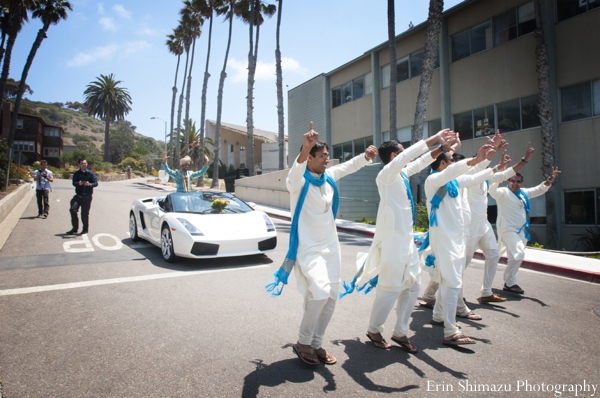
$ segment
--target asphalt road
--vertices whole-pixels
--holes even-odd
[[[410,325],[412,339],[421,351],[413,356],[395,346],[389,352],[375,348],[365,337],[374,291],[366,296],[355,293],[339,301],[326,336],[326,346],[338,359],[337,365],[312,368],[302,364],[292,352],[302,312],[302,299],[295,289],[294,277],[280,298],[269,298],[263,288],[285,257],[290,223],[275,220],[279,242],[276,252],[244,258],[195,261],[186,259],[170,265],[163,260],[157,247],[142,243],[134,244],[128,237],[128,210],[134,198],[161,195],[160,191],[127,181],[101,184],[96,190],[92,204],[89,234],[85,237],[63,235],[70,227],[68,204],[73,192],[70,182],[57,180],[53,185],[49,219],[38,219],[36,203],[32,200],[0,254],[0,379],[1,397],[239,397],[381,396],[398,393],[408,397],[543,397],[600,396],[600,317],[593,311],[600,307],[600,286],[523,270],[517,276],[526,296],[511,296],[506,304],[482,305],[477,300],[482,277],[482,263],[474,260],[465,276],[465,296],[470,306],[483,316],[483,321],[461,321],[464,333],[476,339],[476,345],[458,349],[442,346],[442,328],[430,326],[431,310],[416,307]],[[371,239],[340,233],[343,250],[343,278],[350,281],[355,271],[355,254],[367,250]],[[395,317],[392,312],[384,335],[389,339]],[[501,287],[500,270],[494,286]],[[423,274],[423,287],[429,278]]]

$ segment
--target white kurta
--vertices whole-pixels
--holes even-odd
[[[499,246],[501,255],[508,250],[513,258],[524,257],[524,249],[526,242],[524,225],[527,219],[526,211],[522,202],[508,187],[500,187],[498,183],[490,185],[489,194],[497,201],[498,211],[497,228]],[[530,199],[543,195],[549,190],[550,187],[542,183],[535,187],[522,189]],[[521,233],[517,234],[520,229]]]
[[[402,171],[409,177],[421,171],[435,160],[430,153],[426,154],[411,162],[411,160],[427,151],[428,148],[424,141],[419,141],[398,155],[380,171],[376,179],[380,200],[376,223],[377,227],[365,266],[365,270],[357,282],[358,287],[378,273],[377,289],[398,292],[420,282],[420,274],[418,253],[414,244],[412,207],[407,192]]]
[[[298,222],[298,235],[299,241],[296,264],[294,267],[299,291],[309,300],[321,300],[329,298],[337,300],[341,275],[341,253],[332,208],[334,192],[330,184],[326,183],[320,187],[310,184]],[[304,173],[307,167],[307,161],[300,164],[294,160],[286,181],[287,188],[290,193],[291,216],[293,217],[297,201],[305,182]],[[371,162],[362,154],[350,160],[327,169],[327,173],[336,181],[343,177],[356,171]],[[312,175],[318,177],[317,173]]]
[[[463,200],[460,188],[468,187],[484,181],[494,173],[490,168],[473,175],[463,175],[470,167],[466,159],[449,166],[444,170],[438,173],[433,173],[425,180],[425,193],[428,199],[427,204],[428,213],[431,214],[431,206],[430,202],[440,187],[452,180],[457,179],[459,186],[459,193],[455,199],[448,194],[443,198],[437,211],[438,226],[430,227],[429,234],[431,247],[435,256],[434,281],[452,288],[462,288],[462,273],[464,269],[465,255],[465,226],[464,213],[462,207]]]

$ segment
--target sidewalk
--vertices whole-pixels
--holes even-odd
[[[594,259],[564,254],[558,252],[529,248],[526,249],[525,259],[520,267],[550,274],[596,283],[600,283],[600,259]],[[375,232],[376,226],[342,220],[336,220],[337,227],[338,231],[354,233],[369,237],[373,237]],[[272,217],[291,221],[290,212],[286,210],[262,205],[257,205],[255,209],[263,211]],[[481,251],[477,251],[473,257],[482,260],[486,258]],[[506,257],[501,257],[500,263],[506,264]]]

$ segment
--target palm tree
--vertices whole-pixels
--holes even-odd
[[[189,114],[193,65],[195,50],[196,39],[201,36],[201,27],[204,23],[204,19],[201,13],[203,9],[201,3],[195,1],[185,0],[184,3],[184,8],[179,12],[182,17],[182,24],[186,29],[188,34],[191,38],[192,44],[191,46],[192,50],[190,60],[190,65],[187,78],[186,109],[184,120],[189,120]],[[189,155],[189,141],[186,141],[186,155]],[[190,137],[186,134],[186,138]]]
[[[18,118],[18,114],[22,98],[26,88],[26,80],[30,69],[36,54],[42,42],[47,36],[47,32],[50,26],[56,24],[61,20],[67,19],[67,10],[72,10],[72,6],[68,1],[62,0],[37,0],[35,9],[33,10],[32,17],[41,19],[43,26],[38,32],[28,56],[24,67],[22,73],[11,119],[8,141],[9,148],[13,147],[14,136]]]
[[[539,116],[541,127],[542,153],[542,173],[546,176],[552,175],[552,171],[555,164],[555,150],[554,145],[555,137],[552,94],[550,80],[550,71],[548,50],[544,36],[545,31],[544,26],[544,22],[551,23],[543,18],[543,7],[540,0],[534,0],[534,5],[536,20],[536,28],[534,33],[536,41],[535,54],[536,52],[536,68],[538,77],[539,95]],[[555,195],[560,195],[560,189],[555,189],[545,195],[546,213],[546,248],[558,250],[560,247],[559,231],[557,219],[556,203],[557,199]]]
[[[2,72],[0,76],[0,93],[4,95],[6,83],[9,76],[12,51],[16,39],[24,23],[28,21],[28,10],[33,10],[35,5],[34,0],[2,0],[0,4],[3,10],[2,23],[1,21],[2,33],[2,52],[0,57],[3,61]],[[4,43],[6,39],[6,48],[4,48]]]
[[[275,5],[265,3],[261,0],[242,0],[237,3],[236,13],[243,21],[249,25],[249,42],[248,65],[247,109],[247,124],[248,146],[248,154],[247,159],[250,176],[254,176],[254,153],[253,130],[253,95],[254,79],[256,68],[260,30],[260,26],[264,21],[263,15],[271,17],[276,11]]]
[[[443,0],[430,0],[428,20],[425,36],[425,45],[420,84],[415,113],[411,134],[412,143],[415,143],[423,138],[423,130],[429,91],[431,84],[437,56],[437,51],[438,39],[441,31],[442,23]]]
[[[276,58],[276,76],[277,98],[278,129],[279,155],[279,170],[284,170],[284,115],[282,79],[281,55],[279,42],[280,36],[280,28],[282,9],[282,4],[283,0],[278,0],[278,9],[276,33],[276,48],[275,52]]]
[[[397,73],[396,64],[396,51],[395,28],[395,0],[388,0],[387,14],[388,30],[388,43],[390,63],[390,74],[389,97],[390,112],[389,119],[389,124],[390,140],[395,140],[397,135],[396,118],[396,104],[397,100],[396,93]]]
[[[114,79],[114,73],[107,76],[101,74],[97,80],[89,84],[84,93],[85,100],[84,102],[88,110],[89,115],[100,119],[104,118],[105,124],[104,162],[109,162],[109,157],[108,151],[109,147],[109,130],[111,122],[117,120],[123,120],[125,115],[131,111],[131,96],[126,88],[118,87],[121,82]]]
[[[220,145],[219,139],[220,135],[221,118],[224,82],[227,75],[226,72],[227,62],[231,43],[232,25],[234,13],[234,7],[237,1],[238,0],[226,0],[226,2],[220,10],[221,13],[226,15],[226,20],[229,20],[228,38],[224,60],[222,71],[221,71],[217,97],[217,113],[215,131],[214,162],[212,188],[218,188],[218,164]]]
[[[178,72],[180,63],[180,58],[183,51],[183,40],[181,30],[179,27],[173,30],[173,34],[167,35],[168,40],[167,40],[166,44],[169,50],[169,52],[177,56],[177,63],[175,75],[175,79],[174,84],[172,90],[173,92],[171,109],[170,128],[170,156],[171,162],[173,162],[174,156],[174,139],[173,135],[174,127],[174,116],[176,100]]]
[[[187,134],[187,142],[189,142],[189,154],[192,160],[194,167],[199,170],[203,164],[203,157],[201,154],[205,155],[209,157],[209,159],[214,155],[212,151],[205,147],[201,149],[199,143],[201,134],[200,129],[196,128],[196,123],[192,120],[187,120],[185,124],[186,126]],[[180,135],[180,142],[184,143],[186,139],[184,136],[186,134],[183,130]],[[214,146],[214,141],[209,137],[205,137],[206,143]]]
[[[208,82],[210,75],[208,71],[211,51],[212,33],[213,20],[214,14],[220,15],[222,12],[223,0],[193,0],[201,4],[199,5],[203,18],[209,20],[209,26],[208,37],[206,62],[202,89],[201,102],[200,130],[199,149],[202,153],[204,146],[204,130],[205,124],[206,102]],[[204,186],[203,176],[201,176],[197,181],[198,186]]]

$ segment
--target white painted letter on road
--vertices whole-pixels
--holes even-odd
[[[92,239],[95,245],[104,250],[112,251],[121,249],[123,246],[122,242],[115,236],[107,233],[102,233],[94,235]],[[115,241],[116,243],[115,245],[109,246],[104,245],[99,242],[101,241],[99,241],[101,237],[107,237]]]
[[[83,240],[71,240],[63,243],[63,248],[65,252],[72,253],[90,252],[94,250],[91,243],[88,238],[87,233],[81,236]],[[72,247],[75,246],[83,246],[84,247]]]

